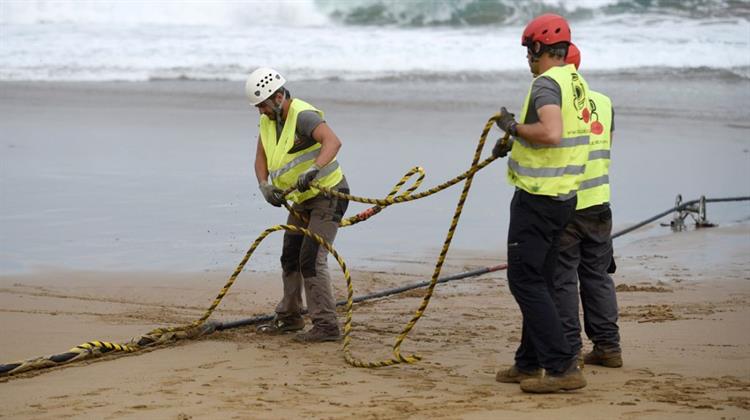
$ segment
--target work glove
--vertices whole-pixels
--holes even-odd
[[[282,191],[265,181],[262,181],[259,185],[260,190],[265,200],[270,204],[276,207],[280,207],[284,201],[284,199],[282,196]]]
[[[297,190],[301,192],[305,192],[310,188],[310,184],[315,178],[319,174],[320,168],[316,165],[318,164],[314,164],[304,172],[298,177],[297,184]]]
[[[501,107],[500,117],[496,120],[496,124],[499,128],[513,136],[517,136],[517,127],[518,123],[514,120],[515,114],[509,113],[505,107]]]
[[[492,150],[492,157],[499,158],[507,156],[508,152],[512,149],[512,138],[508,138],[506,142],[505,137],[500,137],[497,141]]]

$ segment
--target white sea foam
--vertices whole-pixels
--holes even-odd
[[[144,80],[182,78],[240,80],[257,65],[273,66],[297,80],[326,78],[367,79],[386,77],[474,77],[506,71],[526,71],[525,52],[518,42],[529,8],[511,8],[516,3],[503,0],[482,3],[472,0],[445,2],[385,2],[381,0],[361,0],[354,2],[309,0],[293,2],[159,2],[83,1],[4,1],[1,7],[0,80]],[[648,13],[611,12],[611,8],[623,2],[600,1],[560,2],[546,0],[528,3],[538,8],[547,5],[580,14],[580,7],[590,11],[588,17],[572,19],[574,41],[581,48],[585,70],[624,70],[650,68],[729,70],[746,79],[750,65],[750,23],[743,17],[718,17],[722,14],[694,16],[701,8],[697,6],[689,13],[659,9]],[[494,4],[493,13],[505,12],[503,24],[460,24],[475,18],[470,5]],[[380,21],[397,17],[405,22],[419,20],[421,25],[374,25]],[[360,24],[344,24],[357,18]],[[456,21],[457,25],[424,23],[450,23]]]

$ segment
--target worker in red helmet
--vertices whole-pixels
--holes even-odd
[[[581,61],[581,57],[579,48],[575,44],[571,42],[568,49],[568,53],[566,57],[566,64],[573,64],[577,71],[579,69]]]
[[[553,285],[558,257],[560,236],[573,215],[576,207],[576,192],[582,180],[588,155],[589,132],[588,86],[573,65],[566,64],[565,60],[571,40],[571,32],[567,21],[559,15],[545,14],[532,20],[523,31],[522,43],[527,49],[527,60],[534,79],[521,111],[519,121],[503,107],[496,125],[512,136],[511,147],[499,140],[493,149],[493,156],[505,156],[509,151],[507,179],[516,189],[510,207],[510,221],[508,235],[508,277],[509,287],[522,312],[523,321],[521,342],[516,352],[514,365],[497,373],[496,381],[507,383],[519,383],[524,392],[546,393],[583,388],[587,383],[577,363],[577,353],[566,339],[553,295]]]
[[[609,165],[612,136],[614,129],[614,111],[610,98],[598,92],[589,90],[589,101],[591,112],[591,131],[588,160],[583,179],[577,193],[577,206],[573,219],[567,226],[560,239],[560,250],[555,281],[555,298],[565,334],[574,351],[581,353],[582,345],[579,312],[579,284],[584,317],[584,329],[588,338],[594,343],[594,348],[583,357],[583,363],[615,368],[623,365],[618,324],[618,310],[615,286],[610,274],[615,270],[611,235],[612,215],[610,207]],[[579,69],[581,59],[580,52],[576,46],[571,43],[566,61]]]

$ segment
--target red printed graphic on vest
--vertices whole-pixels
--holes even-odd
[[[591,130],[592,134],[598,135],[602,134],[604,130],[604,126],[598,121],[594,121],[591,125]]]

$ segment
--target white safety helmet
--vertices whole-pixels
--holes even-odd
[[[276,91],[283,86],[286,81],[282,75],[276,70],[266,67],[261,67],[251,73],[246,82],[245,89],[246,95],[252,105],[254,106],[259,104],[270,97]]]

